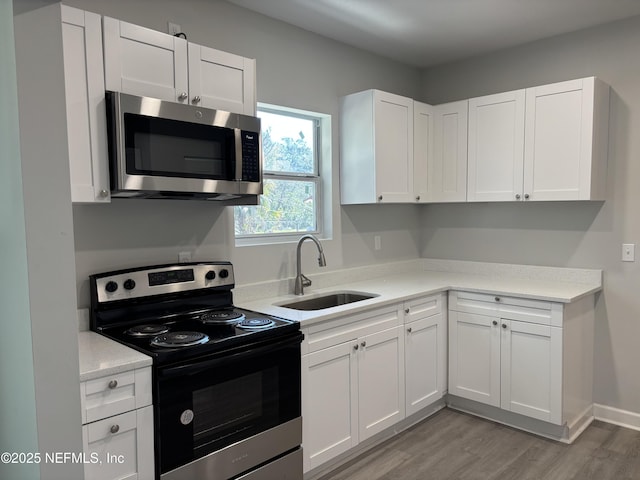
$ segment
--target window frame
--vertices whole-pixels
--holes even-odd
[[[313,173],[272,171],[265,168],[263,159],[263,182],[270,180],[309,182],[314,184],[315,194],[314,200],[315,208],[315,230],[275,233],[256,233],[239,235],[235,234],[235,209],[233,219],[234,235],[236,246],[283,243],[287,243],[297,241],[301,235],[310,234],[323,237],[325,232],[324,203],[324,182],[322,174],[322,162],[324,161],[322,153],[323,118],[328,115],[282,106],[262,103],[258,103],[257,111],[313,121]]]

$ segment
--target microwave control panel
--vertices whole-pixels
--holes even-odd
[[[260,169],[259,146],[259,132],[241,131],[242,155],[242,181],[259,182],[260,180]]]

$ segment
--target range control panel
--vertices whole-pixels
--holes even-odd
[[[233,288],[235,283],[232,264],[228,262],[207,262],[205,263],[195,263],[157,266],[140,269],[123,270],[94,276],[98,302],[103,303],[121,300],[138,298],[162,294],[184,292],[215,287]]]

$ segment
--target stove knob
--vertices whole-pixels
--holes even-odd
[[[206,273],[205,278],[208,280],[214,280],[216,276],[216,275],[215,271],[211,270]],[[222,273],[221,271],[221,275],[222,277]]]
[[[229,275],[229,271],[226,269],[221,269],[219,273],[220,278],[227,278]]]
[[[136,284],[134,280],[130,279],[127,279],[123,284],[123,285],[126,290],[130,290],[134,289]]]
[[[110,293],[111,293],[115,292],[118,288],[118,284],[117,283],[113,281],[109,281],[105,286],[105,290]]]

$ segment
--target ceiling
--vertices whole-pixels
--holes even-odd
[[[640,0],[266,0],[227,0],[232,3],[341,42],[414,66],[423,67],[449,62],[633,16],[640,15]]]

